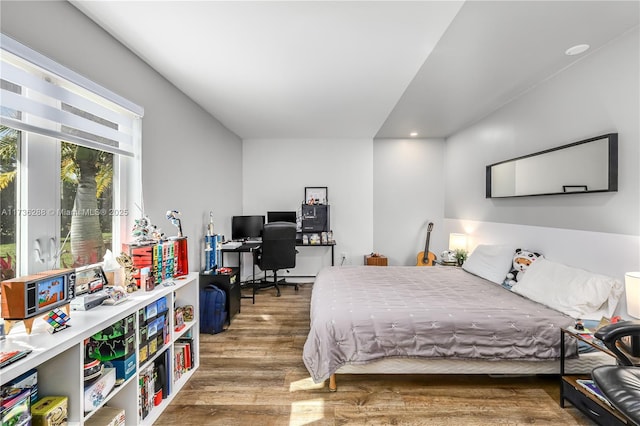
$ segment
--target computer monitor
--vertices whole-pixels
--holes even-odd
[[[267,213],[267,220],[269,223],[282,221],[296,223],[297,219],[296,211],[271,211]]]
[[[242,240],[261,237],[265,221],[265,216],[261,215],[254,215],[250,216],[232,216],[232,240]]]

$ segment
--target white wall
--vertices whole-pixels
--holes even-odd
[[[640,187],[639,182],[640,138],[638,120],[640,113],[639,54],[640,50],[638,28],[590,55],[535,87],[527,93],[481,121],[447,139],[445,163],[446,176],[445,217],[450,218],[539,226],[631,235],[640,235]],[[581,194],[495,199],[485,199],[485,167],[489,164],[604,134],[616,131],[619,135],[619,191],[610,193]]]
[[[340,253],[348,255],[345,264],[362,264],[364,255],[371,252],[373,244],[373,143],[371,139],[322,140],[316,139],[288,140],[266,139],[248,139],[243,141],[243,214],[265,214],[271,210],[297,210],[304,200],[304,187],[327,186],[330,209],[330,223],[337,245],[335,249],[336,264],[340,264]],[[297,267],[290,274],[300,275],[314,273],[323,265],[330,264],[329,255],[318,256],[319,251],[325,249],[300,247],[297,259]]]
[[[389,265],[415,265],[418,253],[425,249],[428,222],[433,222],[434,226],[429,238],[429,251],[438,254],[447,247],[448,235],[443,231],[444,197],[444,161],[445,143],[443,139],[375,139],[374,143],[373,180],[374,194],[373,203],[374,213],[373,250],[387,256]]]
[[[203,266],[201,241],[210,210],[213,210],[217,230],[222,233],[230,231],[230,216],[241,210],[242,194],[241,176],[242,146],[240,139],[202,109],[130,51],[67,2],[49,1],[12,2],[1,3],[1,22],[2,32],[43,54],[142,106],[145,110],[142,126],[143,187],[146,213],[168,235],[176,235],[177,231],[165,217],[166,211],[172,209],[182,211],[183,234],[189,237],[190,270],[197,271]],[[124,206],[137,218],[140,214],[136,206]]]
[[[513,243],[523,248],[539,251],[552,260],[623,279],[625,272],[640,270],[640,177],[637,166],[640,162],[639,107],[640,98],[639,35],[638,28],[581,60],[571,67],[540,84],[524,95],[476,124],[447,139],[445,161],[446,186],[445,199],[445,228],[447,232],[467,232],[472,236],[471,246],[481,243]],[[619,191],[610,193],[580,194],[498,199],[485,199],[485,165],[609,132],[619,132]]]

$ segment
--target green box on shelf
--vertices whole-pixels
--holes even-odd
[[[102,361],[107,361],[128,356],[128,355],[135,352],[135,333],[133,331],[128,335],[123,335],[113,338],[105,334],[97,333],[90,338],[88,343],[87,354],[90,358]]]
[[[128,335],[134,332],[135,328],[135,314],[131,314],[125,318],[121,319],[110,326],[102,330],[101,334],[113,337],[116,337],[124,335]]]
[[[146,323],[145,325],[141,325],[139,329],[139,347],[141,348],[147,344],[148,337],[147,333],[148,331]]]

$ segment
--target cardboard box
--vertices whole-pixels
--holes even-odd
[[[155,319],[148,322],[147,327],[147,340],[152,340],[155,336],[158,331],[158,323],[157,319]]]
[[[167,300],[166,297],[161,297],[163,298],[158,299],[156,303],[157,307],[157,313],[159,314],[163,313],[168,310]]]
[[[148,338],[148,328],[146,324],[144,325],[140,325],[139,332],[139,347],[141,348],[147,344]]]
[[[145,311],[145,318],[147,322],[148,323],[150,319],[155,318],[157,315],[158,311],[157,306],[157,302],[153,302],[146,306]]]
[[[35,404],[31,407],[32,421],[32,426],[58,426],[67,425],[68,413],[67,415],[68,399],[66,396],[47,396],[42,398]]]
[[[116,372],[116,379],[122,381],[126,380],[134,374],[136,370],[136,354],[135,352],[127,357],[119,358],[104,362],[104,366],[108,368],[115,368]]]
[[[157,352],[158,348],[158,344],[157,339],[154,338],[149,341],[149,356],[152,357]]]
[[[388,260],[386,256],[381,255],[377,254],[379,255],[365,255],[364,264],[368,266],[387,266],[388,264]]]
[[[86,426],[124,426],[126,421],[125,411],[123,408],[119,408],[107,406],[103,406],[87,420],[84,424]]]
[[[148,348],[148,344],[146,343],[145,342],[144,346],[141,346],[138,353],[139,353],[139,360],[140,364],[141,364],[147,360],[149,356]]]
[[[99,407],[100,405],[111,391],[115,385],[116,377],[116,373],[115,368],[105,368],[101,377],[95,381],[85,386],[84,391],[84,411],[89,412]]]

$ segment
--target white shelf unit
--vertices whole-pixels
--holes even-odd
[[[27,357],[0,369],[0,383],[4,385],[32,368],[38,368],[38,396],[59,395],[68,397],[68,423],[82,425],[95,411],[84,413],[84,384],[83,380],[84,342],[91,336],[131,314],[135,314],[135,349],[139,349],[139,337],[138,311],[166,296],[169,317],[170,341],[140,365],[137,353],[136,373],[122,384],[114,388],[103,403],[109,406],[125,409],[126,424],[152,425],[199,366],[199,329],[198,325],[199,301],[198,273],[191,273],[186,276],[169,280],[174,285],[160,285],[150,292],[133,292],[123,303],[113,306],[102,305],[87,311],[71,311],[70,327],[55,334],[50,334],[48,324],[42,319],[35,320],[31,334],[27,334],[23,323],[15,324],[4,340],[0,341],[0,351],[27,349],[33,350]],[[140,370],[165,350],[170,350],[171,367],[170,372],[171,394],[159,405],[154,407],[145,419],[140,419],[138,403],[139,397],[138,381]],[[190,330],[193,343],[192,369],[174,381],[174,343]],[[176,333],[174,323],[174,307],[192,305],[195,319],[186,323],[186,327]]]

